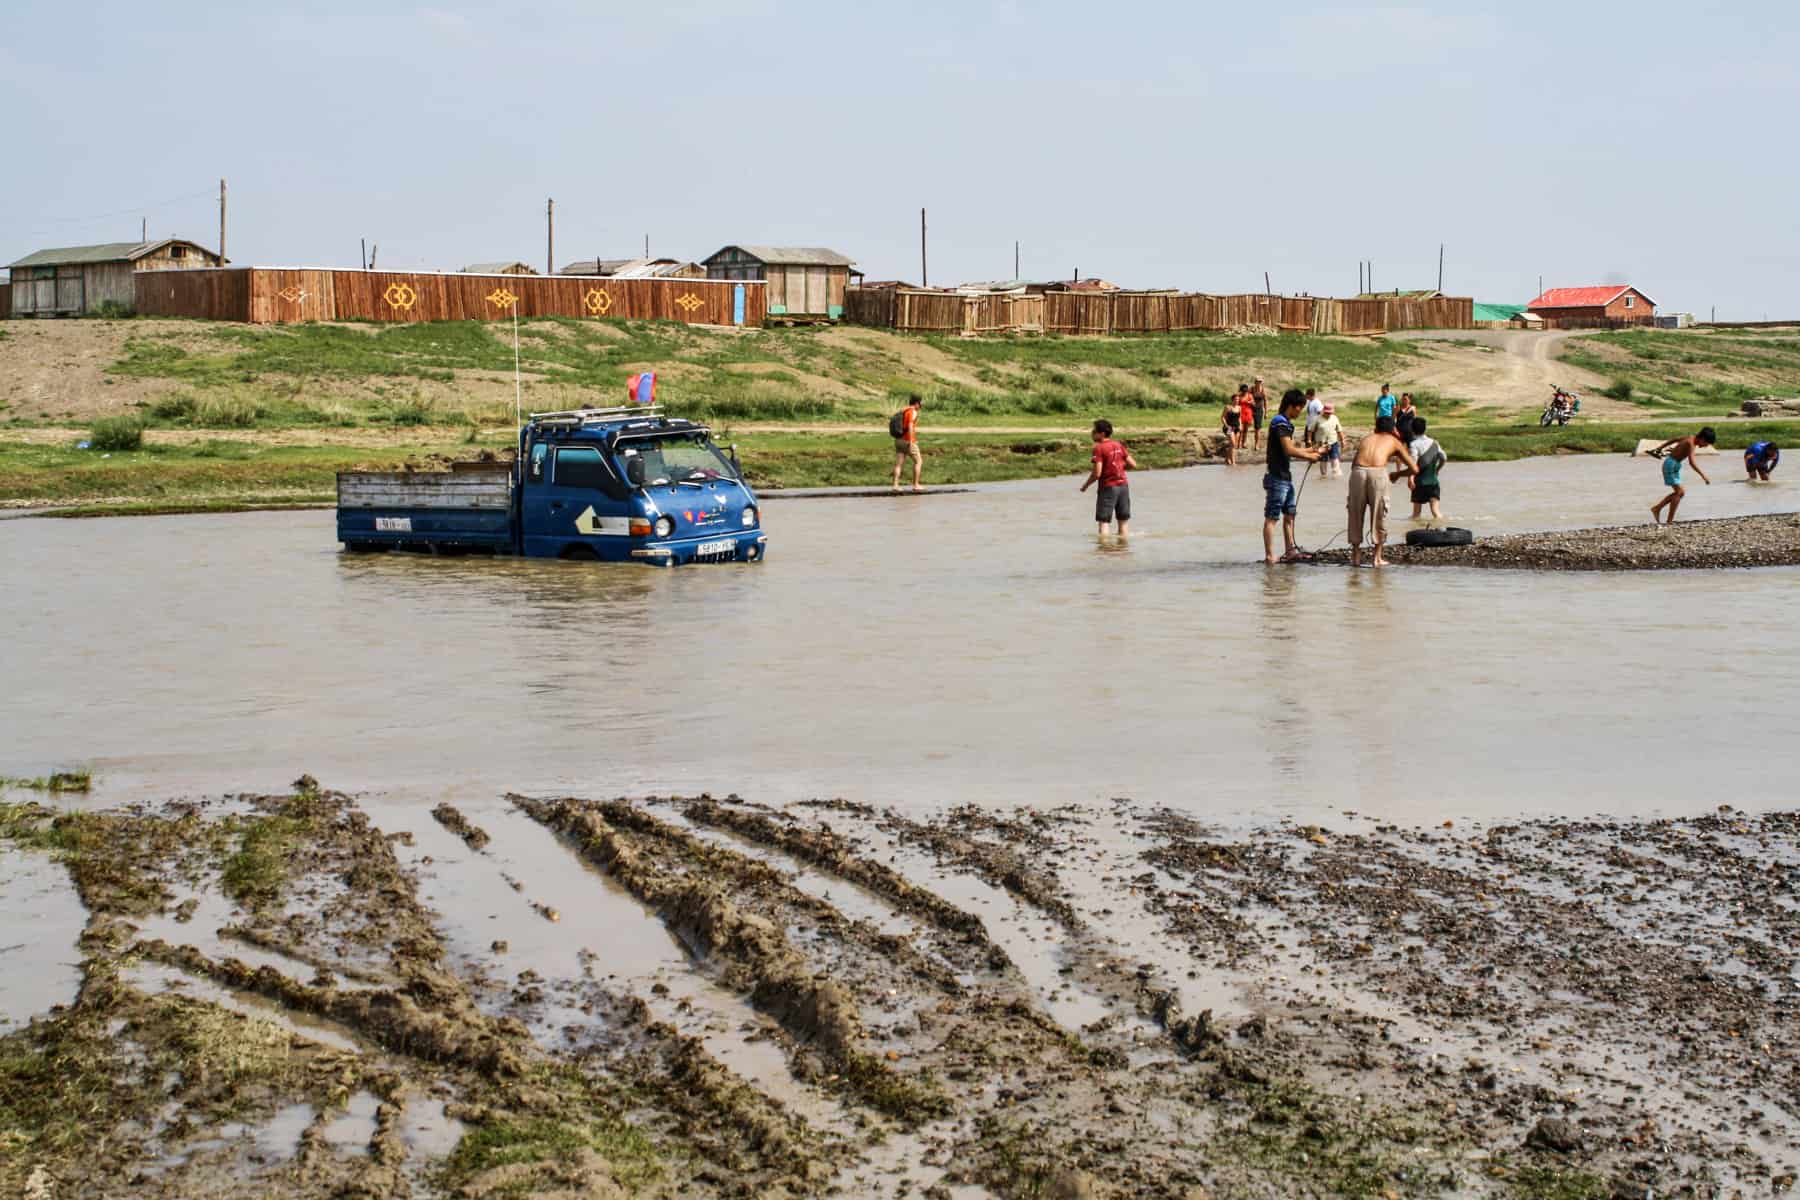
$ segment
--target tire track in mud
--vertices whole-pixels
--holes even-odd
[[[949,1102],[929,1081],[903,1075],[861,1047],[866,1031],[859,1004],[842,982],[816,972],[772,920],[746,912],[724,894],[723,885],[752,886],[773,894],[787,907],[811,914],[828,907],[792,889],[774,868],[700,842],[624,802],[540,801],[515,796],[514,801],[535,819],[569,836],[578,848],[656,912],[701,957],[718,963],[726,980],[748,996],[752,1004],[775,1019],[802,1050],[816,1050],[830,1081],[840,1080],[868,1106],[911,1125],[947,1112]],[[665,864],[686,860],[694,870],[690,874]]]

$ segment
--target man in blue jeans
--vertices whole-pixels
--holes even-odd
[[[1265,492],[1263,536],[1266,563],[1272,565],[1282,561],[1294,562],[1303,555],[1295,541],[1295,522],[1297,514],[1297,495],[1291,469],[1292,460],[1317,461],[1325,452],[1324,447],[1306,447],[1296,443],[1294,419],[1306,407],[1305,395],[1297,389],[1289,389],[1282,395],[1278,413],[1270,424],[1265,474],[1263,480]],[[1278,520],[1281,524],[1285,548],[1283,558],[1277,559],[1274,549],[1274,536]]]

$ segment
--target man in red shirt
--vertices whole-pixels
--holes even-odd
[[[899,436],[895,437],[896,460],[893,472],[893,491],[899,492],[902,469],[909,457],[912,463],[912,491],[921,492],[922,457],[918,446],[916,427],[922,404],[922,397],[916,393],[909,395],[908,406],[897,414],[891,424]]]
[[[1105,538],[1108,523],[1116,520],[1117,534],[1121,540],[1128,539],[1128,523],[1131,516],[1127,469],[1136,469],[1138,464],[1123,444],[1112,438],[1113,428],[1109,420],[1101,419],[1095,422],[1092,431],[1094,446],[1091,469],[1080,490],[1084,492],[1095,483],[1099,484],[1096,505],[1096,518],[1100,538]]]

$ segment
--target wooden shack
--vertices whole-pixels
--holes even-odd
[[[136,303],[135,275],[144,272],[220,267],[220,257],[197,243],[183,239],[166,239],[154,242],[114,243],[41,250],[9,264],[12,282],[10,315],[15,317],[79,315],[96,312],[109,303],[130,311]]]
[[[468,265],[460,269],[458,273],[467,274],[508,275],[531,276],[540,274],[535,268],[522,261],[509,261],[478,263]]]
[[[843,316],[846,290],[852,277],[863,278],[852,259],[831,249],[815,247],[781,247],[757,245],[727,245],[704,260],[708,279],[766,282],[769,317],[805,320],[838,320]]]

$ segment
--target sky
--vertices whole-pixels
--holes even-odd
[[[444,269],[515,257],[543,269],[546,198],[555,198],[555,262],[641,253],[700,259],[731,242],[828,246],[853,256],[870,278],[920,282],[919,209],[929,210],[928,281],[935,285],[1012,277],[1015,240],[1024,278],[1104,277],[1124,286],[1260,292],[1350,295],[1366,259],[1376,288],[1436,287],[1440,243],[1446,292],[1522,304],[1544,287],[1632,282],[1667,310],[1738,320],[1800,317],[1800,19],[1791,3],[1433,4],[984,3],[722,0],[506,4],[5,2],[0,22],[0,263],[46,247],[170,235],[216,244],[218,179],[228,180],[228,256],[238,264],[356,266],[364,238],[387,269]]]

